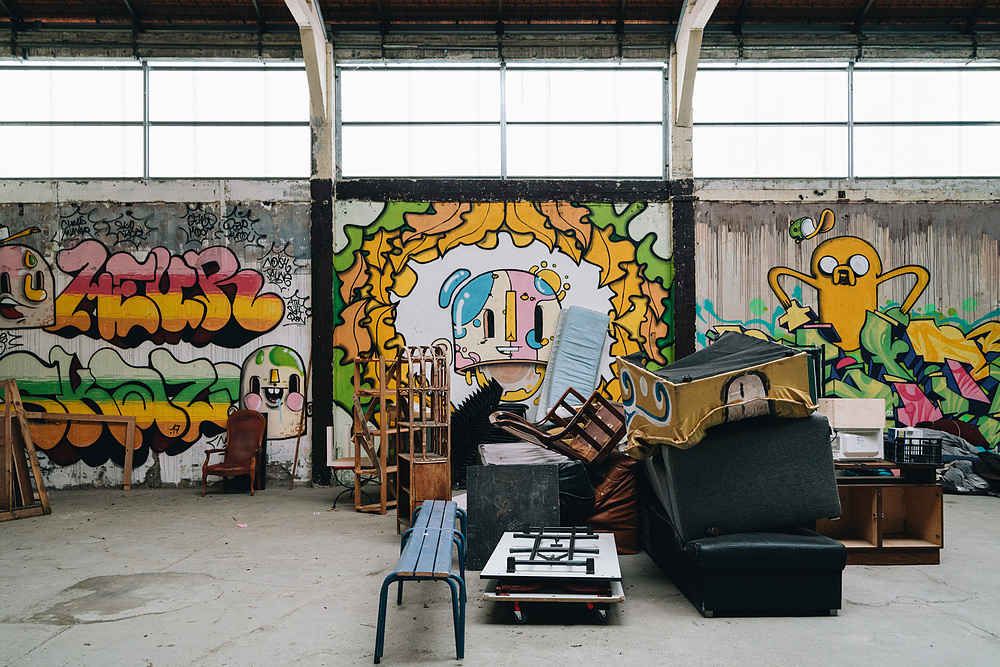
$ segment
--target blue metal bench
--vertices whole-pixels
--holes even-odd
[[[383,653],[388,589],[393,582],[398,582],[397,605],[402,603],[402,581],[445,580],[451,589],[457,658],[462,659],[464,655],[465,606],[466,600],[465,571],[465,532],[467,524],[466,514],[454,501],[426,501],[415,509],[411,518],[411,528],[404,532],[401,539],[400,554],[395,570],[386,577],[381,587],[374,661],[377,665]],[[452,571],[453,547],[458,547],[459,573]],[[460,528],[456,530],[456,520],[460,521]]]

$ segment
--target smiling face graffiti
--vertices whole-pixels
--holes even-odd
[[[243,367],[241,384],[244,408],[264,413],[268,416],[267,439],[283,439],[297,436],[303,424],[302,411],[305,407],[304,384],[304,365],[300,356],[292,349],[282,346],[268,346],[258,350],[248,357]]]
[[[561,306],[557,292],[559,286],[558,277],[551,270],[537,273],[510,269],[493,271],[476,276],[459,288],[452,304],[452,319],[455,349],[455,370],[462,371],[476,365],[500,362],[522,362],[545,363]],[[447,306],[457,285],[469,275],[469,271],[461,270],[455,272],[441,291],[440,302],[443,307]]]
[[[0,328],[38,328],[55,324],[55,299],[51,269],[41,254],[24,245],[0,246]]]
[[[481,386],[487,386],[495,378],[505,389],[502,401],[523,401],[535,394],[541,385],[561,307],[560,298],[565,296],[558,274],[549,268],[535,267],[530,271],[511,269],[489,271],[470,278],[471,272],[465,269],[455,270],[444,283],[439,294],[439,305],[443,308],[451,307],[455,371],[467,373],[470,383],[473,376]]]

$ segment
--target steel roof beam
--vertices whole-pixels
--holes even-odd
[[[139,16],[132,4],[130,0],[123,0],[123,2],[128,11],[132,21],[132,23],[136,31],[140,32],[144,31],[143,25]]]

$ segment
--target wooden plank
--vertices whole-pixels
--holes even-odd
[[[11,430],[11,416],[9,405],[6,400],[7,394],[5,390],[5,403],[4,414],[1,421],[3,432],[0,441],[0,510],[12,510],[13,491],[12,482],[12,470],[13,460],[9,437]],[[2,383],[5,388],[6,383]]]
[[[136,417],[129,415],[114,415],[75,413],[36,412],[25,412],[26,418],[31,421],[56,421],[102,423],[110,425],[122,423],[125,427],[125,451],[123,469],[123,490],[130,490],[134,452],[136,421]]]
[[[52,512],[31,434],[31,429],[26,417],[16,381],[12,378],[0,381],[4,393],[3,438],[2,485],[0,485],[0,507],[5,511],[5,520],[25,516],[36,516],[34,512],[27,514],[20,510],[37,509],[41,514],[48,514]],[[34,490],[30,482],[33,473],[35,484]]]
[[[40,503],[45,514],[51,514],[51,508],[48,495],[44,482],[32,436],[30,427],[15,379],[8,380],[9,386],[5,391],[5,395],[13,398],[15,412],[17,416],[25,446],[35,481]]]
[[[22,508],[5,511],[0,511],[0,522],[22,518],[26,518],[45,515],[52,513],[41,506],[36,506],[34,507]]]
[[[34,502],[34,494],[32,489],[28,466],[28,457],[24,438],[20,428],[16,423],[12,423],[10,434],[8,439],[13,462],[13,474],[11,480],[13,484],[13,493],[12,498],[20,497],[19,507],[30,507]]]

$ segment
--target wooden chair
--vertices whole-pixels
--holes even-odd
[[[203,497],[207,491],[207,475],[227,477],[248,474],[251,480],[250,489],[253,496],[257,479],[257,473],[266,432],[266,419],[263,414],[253,410],[237,410],[230,415],[227,422],[226,447],[206,450],[206,458],[203,467]],[[211,454],[223,453],[222,463],[209,464]]]
[[[490,417],[490,422],[514,435],[588,464],[600,464],[624,438],[627,430],[624,411],[619,403],[611,401],[596,391],[587,399],[570,387],[564,393],[543,419],[534,423],[529,422],[517,415],[502,411],[494,412]]]

